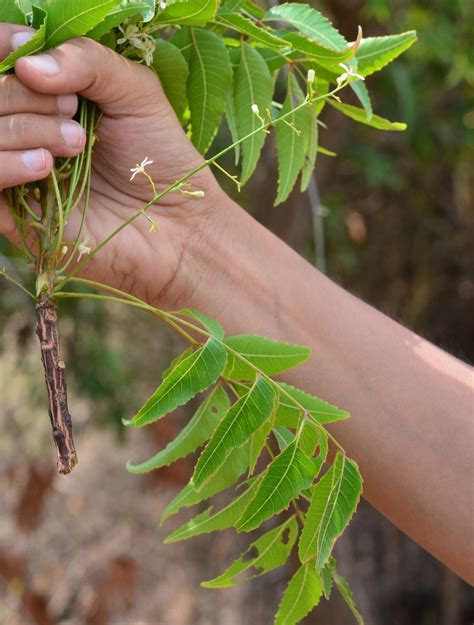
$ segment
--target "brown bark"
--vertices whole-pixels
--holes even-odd
[[[36,305],[37,320],[36,331],[40,342],[45,378],[49,400],[49,412],[57,455],[57,466],[59,473],[69,474],[77,463],[77,458],[72,433],[72,420],[68,409],[67,392],[65,373],[65,365],[60,354],[60,343],[58,325],[57,305],[49,300],[42,300]]]

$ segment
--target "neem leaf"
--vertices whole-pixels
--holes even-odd
[[[369,120],[366,113],[363,109],[331,99],[330,97],[326,102],[347,116],[359,122],[381,130],[402,131],[406,130],[406,123],[392,122],[374,114]]]
[[[45,48],[49,49],[55,47],[72,38],[84,35],[90,31],[101,22],[120,4],[120,0],[67,0],[50,0],[43,6],[48,16],[45,43]]]
[[[206,24],[214,19],[217,9],[217,0],[180,0],[169,5],[156,16],[152,23],[161,23],[171,25],[205,26]]]
[[[219,576],[201,584],[204,588],[220,588],[234,586],[260,576],[285,564],[295,543],[298,533],[298,524],[294,516],[277,527],[268,531],[250,545],[244,553]]]
[[[338,590],[351,611],[356,620],[359,625],[365,625],[362,617],[356,608],[352,593],[348,583],[343,577],[339,575],[334,568],[332,573],[334,582]]]
[[[348,43],[345,39],[334,27],[329,20],[320,13],[308,5],[295,3],[286,3],[272,7],[266,14],[263,19],[264,22],[278,22],[285,21],[302,33],[307,35],[313,40],[329,48],[336,50],[342,50],[348,47]]]
[[[356,95],[363,107],[366,113],[366,117],[367,121],[371,121],[373,114],[372,105],[369,93],[366,86],[364,81],[359,80],[355,80],[357,81],[350,82],[349,85]]]
[[[164,449],[148,460],[140,464],[134,465],[129,461],[127,465],[127,470],[132,473],[137,474],[143,473],[169,465],[179,459],[185,457],[200,447],[211,435],[230,406],[230,400],[221,386],[217,386],[210,395],[206,397],[186,426],[181,431]]]
[[[283,47],[287,47],[288,43],[260,25],[258,25],[250,19],[239,13],[236,13],[225,8],[220,8],[217,13],[216,20],[218,24],[226,26],[242,34],[249,36],[253,43],[267,46],[271,48],[281,49]]]
[[[45,11],[40,8],[34,7],[34,11],[39,22],[41,19],[41,24],[38,24],[37,31],[29,41],[8,55],[0,64],[0,73],[3,73],[13,68],[17,60],[23,57],[35,54],[39,52],[44,48],[47,24],[47,16]]]
[[[299,542],[299,557],[301,562],[305,562],[315,558],[316,568],[319,572],[328,560],[335,542],[345,529],[353,515],[359,501],[362,490],[362,480],[357,465],[339,451],[331,468],[314,487],[312,500],[306,516],[306,521]]]
[[[416,31],[409,31],[401,34],[379,37],[366,38],[362,39],[356,54],[358,66],[357,70],[361,75],[366,76],[378,71],[391,62],[411,46],[417,39]]]
[[[303,453],[295,440],[268,465],[255,496],[236,525],[237,530],[247,532],[257,528],[265,521],[288,507],[292,499],[298,496],[301,491],[310,486],[315,476],[316,468],[313,460]]]
[[[193,143],[202,155],[207,152],[220,124],[222,116],[226,107],[227,98],[232,84],[232,65],[225,45],[219,36],[213,32],[202,29],[191,29],[190,72],[187,88],[187,92],[191,118],[191,138]]]
[[[254,494],[258,485],[258,479],[255,479],[247,489],[230,503],[222,509],[212,515],[213,505],[177,529],[164,540],[166,544],[183,541],[195,536],[208,533],[215,531],[221,531],[233,526],[240,517]]]
[[[225,462],[228,455],[232,449],[241,447],[263,424],[270,416],[273,410],[275,401],[275,392],[272,385],[263,378],[259,377],[248,393],[242,397],[232,406],[219,425],[197,462],[193,477],[193,482],[197,490],[216,473]]]
[[[300,97],[301,91],[294,76],[290,74],[288,82],[288,91],[281,112],[280,117],[286,116],[284,121],[276,124],[276,139],[278,162],[278,192],[275,205],[279,204],[287,199],[305,162],[305,155],[312,113],[310,105],[306,105],[294,112],[295,107],[303,102]]]
[[[26,21],[25,16],[16,3],[15,0],[2,0],[0,7],[0,23],[9,23],[14,24],[25,25]]]
[[[277,409],[276,420],[277,424],[293,428],[297,426],[302,407],[306,411],[320,424],[330,423],[336,421],[348,419],[350,417],[349,413],[315,396],[309,394],[283,382],[278,382],[280,389],[279,404]]]
[[[322,584],[321,579],[312,562],[308,562],[300,567],[291,579],[283,595],[277,614],[275,618],[274,625],[295,625],[301,621],[306,615],[310,613],[319,602],[322,595]]]
[[[256,105],[264,116],[267,109],[271,108],[274,86],[273,80],[267,65],[259,53],[247,43],[241,42],[240,62],[234,74],[234,111],[236,118],[239,138],[242,138],[261,127],[262,123],[258,116],[253,112],[252,107]],[[241,146],[243,157],[241,177],[241,181],[244,185],[253,173],[257,164],[267,135],[263,130],[253,135],[244,141]]]
[[[87,32],[87,37],[99,41],[103,36],[107,34],[113,29],[123,24],[125,20],[136,15],[146,15],[150,10],[150,6],[145,2],[128,2],[126,3],[122,2],[120,6],[112,12],[89,32]]]
[[[177,363],[176,367],[169,372],[153,395],[151,396],[133,419],[124,421],[125,425],[136,427],[141,427],[157,420],[172,411],[180,405],[187,403],[193,397],[213,384],[221,374],[225,366],[226,360],[226,353],[220,341],[211,337],[205,344]]]
[[[224,345],[231,349],[228,352],[228,361],[225,371],[224,376],[230,379],[238,381],[244,380],[251,381],[256,377],[255,367],[266,374],[272,376],[297,366],[310,358],[311,351],[308,347],[275,341],[261,336],[244,334],[228,337],[224,340]],[[240,359],[237,354],[242,355]]]
[[[168,99],[180,122],[188,105],[187,100],[186,88],[189,71],[186,61],[183,55],[177,47],[171,43],[163,39],[156,39],[154,56],[152,65],[158,76]]]

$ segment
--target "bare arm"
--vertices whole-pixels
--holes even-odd
[[[189,258],[191,264],[182,302],[218,317],[230,333],[255,332],[279,339],[312,346],[312,360],[286,376],[289,381],[350,411],[353,419],[332,427],[338,439],[359,464],[365,481],[364,496],[400,529],[467,581],[474,583],[473,498],[474,439],[472,369],[346,292],[330,281],[233,203],[228,199],[218,212],[216,220],[203,229],[202,239],[189,250],[183,261],[185,269]]]

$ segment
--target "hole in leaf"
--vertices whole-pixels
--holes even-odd
[[[251,560],[256,558],[259,554],[259,553],[258,549],[254,546],[253,546],[242,555],[242,560],[243,562],[247,562]]]
[[[281,537],[281,541],[284,545],[288,544],[290,532],[290,528],[286,528],[282,534]]]
[[[219,411],[218,410],[216,406],[212,406],[211,408],[211,412],[215,414]]]

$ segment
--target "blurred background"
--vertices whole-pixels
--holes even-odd
[[[193,459],[180,462],[172,468],[142,477],[129,475],[123,468],[127,459],[145,460],[174,436],[191,413],[192,407],[144,431],[125,433],[119,419],[130,414],[156,386],[164,366],[181,348],[180,341],[142,314],[86,301],[63,304],[61,321],[80,465],[67,479],[55,475],[45,392],[34,328],[34,311],[21,293],[0,282],[0,623],[9,625],[269,625],[293,564],[236,589],[206,590],[198,583],[219,573],[241,552],[241,539],[227,532],[165,547],[162,539],[185,519],[185,515],[159,528],[160,512],[190,477]],[[355,124],[332,109],[322,113],[329,130],[320,132],[321,145],[338,153],[337,159],[319,155],[316,172],[318,194],[293,194],[284,206],[272,207],[276,185],[275,153],[270,139],[259,169],[238,200],[254,216],[347,289],[464,360],[474,360],[474,176],[474,3],[470,0],[329,0],[312,4],[332,18],[347,39],[355,39],[355,26],[362,23],[366,37],[417,29],[419,42],[381,74],[367,79],[377,114],[409,123],[406,133],[385,133]],[[367,625],[471,625],[474,620],[474,591],[413,543],[364,502],[336,550],[341,570],[350,583]],[[346,607],[334,596],[304,621],[309,625],[344,625],[354,622]],[[0,264],[22,280],[29,280],[20,261],[6,242],[0,239]],[[439,471],[450,457],[440,459]],[[217,142],[228,141],[224,132]]]

